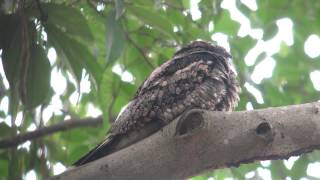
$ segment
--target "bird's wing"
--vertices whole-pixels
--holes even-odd
[[[79,166],[95,160],[99,158],[104,156],[103,153],[103,152],[106,152],[102,150],[104,148],[102,147],[110,146],[115,139],[115,137],[112,137],[110,136],[106,138],[102,143],[98,145],[87,153],[74,163],[73,162],[73,166]]]
[[[98,159],[110,154],[114,152],[122,149],[148,136],[159,129],[160,125],[155,122],[145,126],[143,130],[144,131],[132,131],[126,135],[124,134],[120,134],[110,135],[101,143],[91,150],[72,165],[75,166],[80,166]]]

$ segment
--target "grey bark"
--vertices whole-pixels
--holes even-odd
[[[285,159],[294,155],[299,155],[320,148],[320,102],[306,104],[249,111],[233,112],[218,112],[199,110],[192,110],[184,114],[165,127],[160,131],[145,139],[124,149],[98,160],[83,166],[71,169],[58,176],[51,177],[52,180],[77,179],[92,179],[96,180],[103,179],[113,180],[122,179],[180,179],[196,175],[204,172],[210,170],[227,167],[237,166],[242,163],[248,163],[256,160]]]

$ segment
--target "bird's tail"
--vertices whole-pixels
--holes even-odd
[[[72,165],[75,166],[80,166],[108,155],[119,150],[129,146],[152,134],[157,131],[162,127],[164,126],[162,121],[160,120],[153,120],[155,121],[149,123],[144,126],[143,130],[139,131],[132,131],[128,132],[125,134],[113,134],[108,136],[105,140],[105,141],[100,144],[93,149]]]
[[[86,154],[73,164],[73,166],[80,166],[82,165],[98,159],[112,153],[113,152],[113,148],[112,148],[114,143],[117,138],[117,136],[108,136],[102,143],[98,145]]]

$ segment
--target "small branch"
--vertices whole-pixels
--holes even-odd
[[[63,131],[69,130],[75,128],[91,126],[97,126],[103,123],[103,120],[101,116],[96,118],[75,119],[66,120],[64,121],[51,126],[45,127],[40,128],[34,131],[28,132],[12,137],[5,139],[0,139],[0,149],[12,147],[14,147],[29,140],[33,140],[42,137],[58,132]]]
[[[147,64],[149,66],[153,69],[155,69],[155,66],[151,63],[149,59],[145,54],[144,50],[135,42],[129,37],[128,33],[125,34],[127,40],[138,50]]]
[[[42,22],[46,22],[48,19],[48,14],[45,12],[44,11],[41,5],[40,0],[35,0],[36,2],[37,7],[39,10],[40,15],[40,19]]]
[[[221,168],[239,166],[239,164],[252,162],[258,160],[263,160],[286,159],[291,156],[304,154],[320,148],[320,102],[306,104],[271,108],[250,111],[232,112],[217,112],[201,110],[192,110],[187,112],[154,134],[126,148],[109,155],[91,163],[71,169],[60,175],[49,178],[53,180],[93,179],[98,180],[106,179],[110,180],[141,179],[182,179],[202,173],[206,171]]]
[[[173,9],[177,10],[182,12],[186,10],[184,7],[181,7],[172,3],[168,2],[163,2],[162,4]]]

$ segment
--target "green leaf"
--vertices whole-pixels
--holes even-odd
[[[190,0],[182,0],[182,3],[185,8],[188,9],[190,8]]]
[[[13,37],[14,38],[17,36],[13,36],[14,33],[15,35],[18,30],[19,32],[19,28],[16,27],[17,24],[19,24],[19,19],[17,15],[16,14],[13,14],[9,15],[0,15],[0,25],[1,23],[0,30],[0,49],[4,49],[9,47]]]
[[[282,10],[286,8],[291,8],[291,7],[287,5],[291,4],[295,4],[293,3],[289,3],[289,1],[288,0],[278,1],[274,0],[272,1],[257,1],[257,2],[259,9],[260,10],[255,13],[256,17],[257,15],[256,19],[260,20],[252,25],[256,27],[257,27],[269,24],[271,23],[280,17],[285,17],[287,12]]]
[[[4,178],[8,176],[8,172],[9,162],[5,160],[0,160],[0,178],[3,179],[1,178],[6,179]]]
[[[135,4],[141,5],[144,6],[148,6],[152,7],[154,4],[154,2],[153,1],[139,0],[135,0]]]
[[[48,18],[47,23],[55,26],[59,28],[71,36],[75,36],[86,41],[92,42],[93,40],[93,36],[87,23],[87,21],[80,11],[77,9],[63,4],[47,3],[43,3],[42,5],[44,9],[44,11],[48,13]],[[39,9],[35,9],[36,12]]]
[[[93,54],[96,58],[99,64],[105,64],[106,60],[106,17],[101,15],[100,12],[98,12],[87,3],[87,1],[81,1],[80,7],[82,8],[82,13],[85,14],[88,24],[90,28],[93,33],[94,39],[93,43],[90,49],[92,49]]]
[[[130,12],[131,13],[143,22],[155,28],[164,34],[169,36],[170,37],[175,39],[176,37],[175,33],[173,31],[173,26],[170,21],[171,20],[164,18],[158,10],[158,12],[152,11],[150,7],[129,5],[127,8]]]
[[[50,69],[50,64],[45,52],[43,48],[39,45],[35,45],[31,51],[30,62],[29,66],[28,64],[28,69],[26,85],[26,102],[24,102],[27,109],[32,109],[39,105],[43,103],[47,96],[50,88],[50,77],[51,73]]]
[[[229,11],[225,10],[224,10],[221,15],[221,16],[215,24],[214,32],[222,32],[231,36],[235,36],[236,35],[238,30],[240,26],[240,24],[239,23],[234,21],[231,19]]]
[[[95,83],[99,82],[101,78],[101,73],[102,71],[100,66],[97,62],[96,59],[85,45],[71,38],[57,28],[53,26],[48,24],[45,28],[48,35],[48,39],[50,43],[54,46],[58,54],[64,61],[68,66],[71,72],[79,83],[81,79],[82,71],[85,68],[93,78]]]
[[[2,110],[0,110],[0,118],[4,118],[2,119],[6,118],[6,113]]]
[[[197,176],[195,177],[194,177],[188,180],[206,180],[209,178],[206,176]]]
[[[17,83],[17,80],[19,76],[19,67],[21,52],[21,45],[22,43],[19,28],[20,30],[21,26],[18,26],[18,28],[14,28],[14,26],[10,26],[10,24],[4,24],[4,26],[7,26],[7,29],[0,29],[2,30],[6,30],[2,33],[7,36],[6,39],[3,39],[5,42],[2,54],[2,61],[6,77],[8,80],[11,87],[12,85]],[[14,19],[12,18],[11,20],[13,23],[20,24],[20,22],[18,19]]]
[[[100,88],[98,92],[98,97],[99,104],[103,112],[103,116],[105,120],[109,119],[109,104],[110,104],[112,100],[112,96],[113,92],[112,93],[112,88],[114,88],[114,84],[121,80],[118,78],[113,78],[117,76],[109,69],[109,68],[104,71],[102,79],[100,83]],[[108,122],[110,121],[106,121],[104,122]]]
[[[223,180],[231,176],[231,172],[230,169],[221,169],[214,171],[214,179],[219,180]]]
[[[279,57],[280,56],[284,57],[288,56],[288,55],[290,51],[290,47],[282,41],[280,45]]]
[[[22,154],[23,149],[15,150],[17,149],[10,148],[8,152],[8,162],[11,162],[9,163],[8,174],[8,178],[6,179],[14,180],[23,179],[21,178],[22,174],[22,170],[23,162],[22,164],[23,159],[20,155]]]
[[[106,25],[107,27],[106,38],[107,58],[106,56],[107,65],[111,64],[116,60],[119,58],[123,51],[124,47],[125,39],[124,34],[120,21],[116,20],[116,18],[115,11],[111,11],[108,16],[107,19]]]
[[[308,154],[308,159],[309,157],[310,162],[318,162],[316,161],[320,162],[320,151],[315,151],[313,152]]]
[[[255,163],[245,164],[241,164],[239,167],[235,168],[230,168],[232,175],[238,179],[245,179],[245,175],[249,172],[251,171],[255,171],[257,168],[261,166],[260,163],[256,162]]]
[[[283,163],[283,161],[277,160],[273,160],[272,162],[271,160],[271,165],[270,167],[272,179],[285,179],[287,172],[287,170]]]
[[[4,122],[1,122],[0,125],[0,137],[4,137],[9,136],[13,134],[14,130],[10,127]]]
[[[1,35],[3,35],[1,40],[3,44],[2,61],[3,66],[6,77],[9,82],[10,89],[9,108],[9,113],[12,115],[13,119],[16,115],[19,103],[18,89],[19,83],[19,72],[21,53],[21,43],[22,45],[21,37],[21,33],[20,35],[21,30],[20,21],[16,15],[6,16],[5,17],[7,21],[2,21],[6,23],[1,26]]]
[[[309,162],[308,157],[307,155],[302,155],[294,164],[290,172],[291,176],[292,179],[294,180],[298,180],[303,177],[306,176],[306,173]]]
[[[268,40],[274,37],[278,32],[278,28],[275,22],[272,23],[267,26],[265,26],[263,34],[263,38],[264,40]]]
[[[21,24],[18,20],[18,27],[13,30],[9,28],[6,30],[11,30],[12,33],[8,32],[9,37],[2,56],[3,64],[5,73],[10,85],[10,114],[12,114],[14,119],[19,104],[18,97],[19,99],[18,92],[20,92],[20,98],[26,106],[26,108],[31,109],[43,102],[46,97],[49,88],[50,74],[50,65],[46,56],[43,49],[38,45],[36,45],[35,37],[36,31],[35,27],[33,22],[27,22],[27,34],[29,42],[22,39],[21,33],[23,29],[20,25]],[[23,46],[25,51],[22,57],[22,52]],[[21,59],[25,60],[24,61],[24,65],[21,64]],[[13,17],[11,21],[16,21]],[[37,51],[41,48],[42,52]],[[27,58],[27,54],[29,54],[29,58]],[[19,74],[23,72],[25,74]]]
[[[84,145],[78,145],[80,146],[75,146],[71,147],[69,155],[67,158],[68,163],[71,164],[75,162],[84,155],[90,151],[90,148],[88,146]]]

